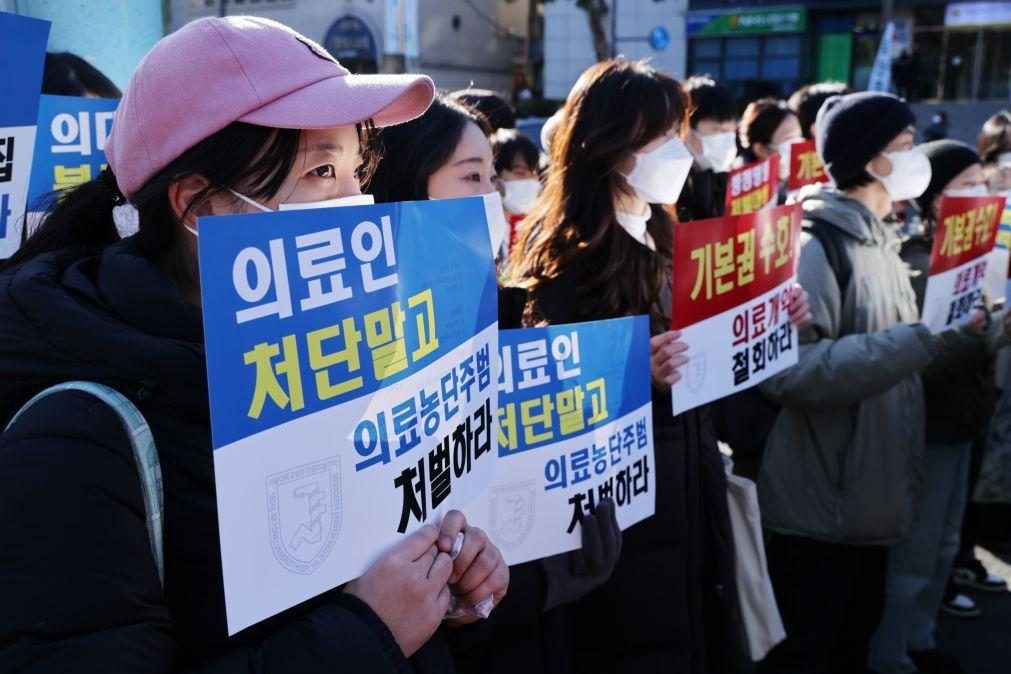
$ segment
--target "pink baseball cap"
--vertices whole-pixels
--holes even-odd
[[[121,190],[128,199],[161,170],[194,145],[236,121],[276,128],[306,129],[329,128],[373,120],[378,127],[406,122],[424,113],[434,97],[434,83],[425,75],[352,75],[321,46],[280,23],[254,16],[198,19],[159,41],[138,65],[121,100],[106,148],[106,157]]]

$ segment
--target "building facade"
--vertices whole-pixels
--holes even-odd
[[[659,69],[681,79],[685,73],[685,46],[684,19],[687,0],[608,0],[610,11],[604,22],[604,29],[613,53],[634,59],[647,58]],[[586,13],[577,7],[574,0],[554,0],[545,4],[543,10],[543,94],[546,99],[564,100],[579,75],[597,60]]]
[[[883,29],[882,3],[874,0],[811,0],[789,4],[774,0],[690,0],[686,18],[687,66],[690,73],[709,73],[731,86],[742,99],[763,95],[787,95],[806,81],[843,80],[857,90],[866,88]],[[1011,2],[945,2],[941,0],[895,0],[893,18],[895,25],[893,87],[911,100],[1008,100],[1011,71]]]
[[[439,89],[454,90],[472,85],[508,93],[513,92],[516,73],[523,68],[527,54],[529,0],[328,0],[169,0],[169,29],[175,30],[189,21],[204,16],[250,14],[278,20],[322,44],[353,72],[364,73],[389,72],[423,72],[431,76]]]

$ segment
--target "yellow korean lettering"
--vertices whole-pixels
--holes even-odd
[[[436,332],[434,297],[431,289],[427,289],[408,298],[408,308],[423,307],[415,317],[419,347],[410,353],[412,360],[416,362],[437,350],[439,346],[439,341]]]
[[[363,379],[360,375],[344,380],[333,381],[329,369],[340,364],[346,364],[348,373],[360,371],[360,361],[358,346],[361,340],[361,333],[356,329],[353,318],[349,317],[337,324],[309,332],[307,337],[310,367],[314,371],[318,398],[325,400],[347,393],[363,386]],[[324,354],[324,342],[343,336],[344,344],[343,348]]]
[[[705,299],[712,299],[712,247],[710,243],[704,246],[693,250],[690,255],[690,259],[696,262],[698,267],[696,282],[691,293],[691,299],[696,300],[705,285]]]
[[[407,369],[408,365],[406,343],[403,330],[405,315],[398,301],[385,308],[366,314],[363,318],[367,345],[372,351],[373,368],[376,379],[381,381],[388,377]]]
[[[258,420],[268,397],[280,410],[290,406],[290,411],[298,411],[304,407],[304,398],[302,389],[296,340],[294,335],[283,336],[281,345],[274,343],[260,343],[244,354],[244,364],[255,366],[255,381],[252,399],[247,415]],[[289,389],[286,393],[278,380],[277,376],[284,376]],[[281,355],[283,348],[283,359],[275,366],[273,360]]]

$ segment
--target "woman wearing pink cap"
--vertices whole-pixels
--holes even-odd
[[[359,180],[370,167],[368,141],[372,127],[399,124],[424,113],[435,91],[425,76],[352,76],[316,44],[276,22],[248,17],[197,20],[159,42],[140,64],[125,93],[106,149],[111,171],[63,195],[18,253],[0,267],[0,418],[8,421],[32,396],[60,382],[87,381],[108,386],[134,403],[150,426],[160,461],[164,496],[162,580],[149,541],[143,496],[132,444],[116,411],[87,392],[68,390],[46,396],[17,417],[0,439],[0,550],[0,671],[63,672],[375,672],[452,671],[445,641],[436,641],[452,590],[502,599],[509,576],[498,550],[473,528],[455,562],[448,556],[456,533],[468,527],[459,512],[445,520],[442,533],[431,525],[406,538],[356,581],[226,638],[196,251],[197,217],[361,197]],[[139,211],[139,232],[121,242],[112,210],[127,200]]]

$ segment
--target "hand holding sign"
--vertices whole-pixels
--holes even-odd
[[[463,513],[453,509],[442,520],[438,546],[440,550],[448,553],[452,551],[454,542],[459,534],[463,534],[462,546],[453,561],[453,569],[449,579],[452,592],[459,600],[462,607],[472,608],[492,597],[495,606],[505,594],[509,584],[509,570],[497,547],[491,543],[483,530],[469,526]],[[480,619],[478,615],[468,614],[453,619],[450,624],[463,625]]]
[[[439,532],[433,525],[425,525],[393,547],[362,575],[345,586],[344,592],[363,600],[386,625],[404,654],[409,657],[429,639],[439,626],[449,604],[450,592],[447,583],[454,566],[448,554],[439,550],[436,543]]]
[[[654,386],[661,391],[666,392],[683,377],[678,368],[683,367],[689,360],[684,354],[690,346],[684,342],[680,341],[681,330],[671,330],[650,338],[650,357],[651,373]]]

